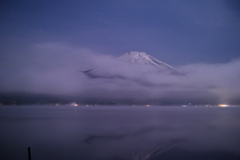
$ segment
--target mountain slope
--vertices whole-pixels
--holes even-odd
[[[132,52],[128,52],[117,58],[116,58],[114,63],[110,65],[102,66],[104,67],[95,68],[84,71],[83,72],[87,75],[92,78],[128,78],[133,76],[131,75],[136,75],[136,74],[144,76],[144,75],[148,73],[155,74],[160,74],[167,73],[175,75],[183,75],[185,74],[179,71],[175,68],[163,62],[162,62],[155,58],[149,55],[144,52],[130,51]]]
[[[132,52],[128,52],[119,57],[118,60],[124,61],[132,64],[145,65],[149,67],[149,66],[154,67],[151,69],[155,69],[158,72],[162,72],[167,70],[174,74],[183,74],[175,68],[163,62],[162,62],[155,58],[149,55],[144,52],[130,51]]]

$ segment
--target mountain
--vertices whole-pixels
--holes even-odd
[[[118,60],[127,62],[131,64],[144,65],[146,66],[144,67],[152,67],[152,69],[159,73],[167,71],[167,70],[173,74],[182,75],[184,74],[182,73],[175,68],[149,55],[144,52],[131,51],[124,54],[118,58],[117,58]]]
[[[185,75],[177,69],[163,62],[162,62],[155,58],[149,55],[144,52],[130,51],[115,59],[115,61],[111,64],[107,64],[104,66],[83,71],[86,75],[92,78],[121,78],[128,79],[134,75],[139,75],[144,76],[144,75],[149,73],[154,74],[161,74],[166,73],[174,75]]]

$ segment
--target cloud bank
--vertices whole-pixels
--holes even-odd
[[[80,99],[89,99],[96,100],[100,99],[107,100],[132,100],[136,102],[145,101],[155,101],[162,102],[167,101],[180,102],[219,103],[240,103],[240,59],[236,59],[228,63],[222,64],[191,64],[179,67],[179,69],[187,74],[184,76],[177,76],[166,74],[157,75],[149,72],[143,68],[138,69],[116,63],[114,57],[103,55],[89,49],[80,47],[73,47],[64,43],[44,43],[42,44],[35,44],[30,47],[26,47],[20,54],[17,50],[8,54],[1,54],[0,75],[0,88],[1,92],[25,92],[39,94],[70,96],[74,95]],[[113,79],[99,78],[91,79],[80,71],[101,66],[107,67],[112,72],[122,72],[127,78],[125,79]]]

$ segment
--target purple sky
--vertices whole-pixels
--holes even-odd
[[[70,45],[92,49],[100,54],[119,56],[124,53],[132,50],[143,51],[161,60],[174,66],[199,62],[209,63],[228,62],[233,59],[239,57],[240,47],[239,43],[240,39],[240,2],[233,0],[204,0],[200,1],[176,0],[153,0],[149,1],[143,0],[123,0],[119,1],[105,0],[72,0],[68,1],[64,0],[24,0],[20,1],[16,0],[4,0],[0,2],[1,14],[0,18],[1,22],[0,29],[1,39],[1,54],[21,54],[14,50],[33,43],[58,42],[70,43]]]
[[[57,0],[21,0],[2,0],[0,6],[0,91],[21,91],[56,94],[67,94],[80,92],[88,96],[101,97],[103,89],[106,97],[127,97],[131,95],[138,97],[169,98],[185,98],[191,96],[195,98],[215,98],[219,103],[239,100],[240,72],[239,74],[240,63],[239,59],[240,55],[240,2],[232,0],[204,0],[200,1],[176,0],[121,0],[117,1],[109,0],[73,0],[69,1]],[[146,88],[130,82],[120,81],[115,84],[108,81],[90,81],[81,75],[79,71],[110,62],[114,58],[132,50],[143,51],[164,62],[188,72],[190,77],[185,78],[153,77],[149,76],[148,80],[156,85],[170,83],[172,87],[166,89]],[[133,74],[137,77],[142,76]]]

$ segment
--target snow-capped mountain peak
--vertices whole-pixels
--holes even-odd
[[[128,52],[119,57],[118,59],[124,61],[131,63],[145,63],[150,61],[151,60],[150,56],[145,53],[146,52],[131,51],[129,52]]]
[[[175,68],[165,63],[160,61],[144,52],[132,51],[130,51],[115,59],[117,60],[109,66],[109,65],[103,67],[91,69],[84,71],[83,72],[90,77],[95,78],[125,78],[130,76],[135,74],[139,75],[141,74],[146,75],[147,73],[154,74],[168,73],[176,75],[183,75],[185,74],[179,71]]]
[[[183,74],[175,68],[151,56],[144,52],[132,51],[131,51],[124,54],[118,58],[117,58],[118,60],[127,62],[133,64],[139,64],[143,65],[143,64],[148,66],[149,67],[151,66],[153,69],[159,72],[166,70],[170,71],[171,73],[178,74]]]

